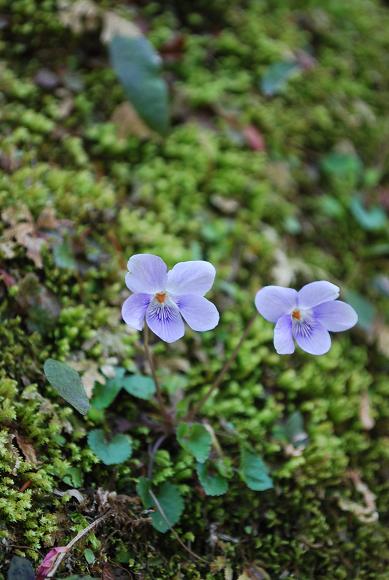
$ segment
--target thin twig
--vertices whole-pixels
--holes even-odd
[[[166,515],[160,503],[155,495],[152,490],[149,490],[149,493],[155,504],[162,517],[168,525],[170,530],[174,535],[179,544],[194,558],[204,563],[209,564],[209,562],[205,559],[195,553],[189,548],[185,544],[181,539],[169,520]]]
[[[230,357],[225,363],[211,386],[205,394],[189,413],[186,420],[193,420],[200,410],[210,397],[218,388],[222,382],[225,376],[235,361],[243,343],[247,337],[254,322],[256,318],[255,314],[249,321],[237,345],[232,353]]]
[[[158,405],[162,413],[167,424],[171,426],[172,422],[172,418],[165,406],[163,399],[161,386],[157,374],[153,356],[150,348],[149,341],[149,330],[146,324],[144,330],[144,344],[145,354],[150,367],[151,372],[154,383],[155,383]]]
[[[60,553],[53,567],[48,574],[46,578],[53,578],[62,561],[72,548],[80,539],[86,535],[100,523],[109,516],[113,512],[109,511],[104,514],[95,520],[85,528],[78,533],[65,547],[65,552]]]

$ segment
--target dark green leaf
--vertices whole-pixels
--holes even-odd
[[[242,448],[241,451],[240,474],[243,480],[250,489],[257,491],[263,491],[273,488],[273,483],[271,477],[270,478],[268,468],[260,457],[248,449]]]
[[[137,375],[132,375],[124,378],[122,382],[123,387],[127,392],[136,397],[141,399],[148,400],[152,398],[156,390],[154,382],[152,378],[147,376]]]
[[[105,384],[96,383],[94,387],[93,393],[92,406],[96,409],[102,410],[107,408],[114,400],[124,385],[124,381],[123,381],[125,370],[119,367],[115,371],[115,377],[108,379]]]
[[[121,464],[131,457],[132,453],[132,441],[130,437],[126,435],[120,434],[115,435],[111,440],[107,441],[103,431],[99,429],[88,432],[88,443],[90,448],[101,461],[106,465]]]
[[[285,87],[289,79],[299,71],[300,67],[295,61],[287,61],[285,62],[280,62],[270,65],[265,72],[261,80],[260,86],[262,91],[265,96],[272,96],[282,91]]]
[[[59,243],[54,246],[53,251],[54,262],[58,268],[66,269],[71,270],[76,270],[77,264],[70,244],[68,240],[64,239]]]
[[[218,496],[222,495],[226,493],[228,489],[228,481],[223,477],[219,473],[215,472],[212,474],[210,473],[209,464],[208,462],[204,463],[197,463],[196,468],[197,473],[201,484],[206,494],[210,496]]]
[[[285,433],[288,440],[294,447],[303,447],[306,445],[308,438],[307,434],[304,430],[304,422],[302,414],[298,411],[296,411],[290,415],[285,424]]]
[[[357,182],[362,173],[363,166],[358,156],[354,154],[333,152],[324,156],[321,161],[321,167],[324,172],[334,178],[351,180],[354,184]]]
[[[358,315],[358,323],[364,330],[368,331],[372,330],[376,314],[376,311],[373,305],[366,299],[362,295],[355,291],[347,290],[345,293],[345,298],[348,303],[355,309]]]
[[[115,36],[109,44],[109,51],[111,64],[122,84],[129,100],[139,115],[150,128],[162,134],[166,134],[169,124],[168,95],[167,85],[161,75],[160,58],[146,38],[142,36],[127,37],[123,36]]]
[[[195,457],[198,462],[204,463],[209,456],[212,444],[212,439],[210,434],[203,424],[195,423],[189,424],[185,423],[181,423],[177,429],[177,439],[181,446]]]
[[[51,359],[47,359],[44,364],[44,372],[48,380],[58,393],[81,414],[85,415],[89,408],[89,401],[81,381],[79,374],[73,369],[64,363]]]
[[[173,527],[179,520],[182,514],[184,507],[183,499],[177,486],[168,482],[163,483],[156,491],[151,489],[151,481],[146,478],[140,478],[137,487],[137,492],[141,498],[143,504],[146,509],[154,508],[154,512],[151,517],[153,527],[160,532],[164,533]],[[155,499],[151,496],[154,495]]]
[[[383,209],[377,206],[373,207],[368,210],[364,207],[360,198],[356,196],[351,200],[350,208],[355,218],[364,230],[371,231],[379,230],[385,227],[387,223],[387,219],[386,214]]]
[[[7,576],[7,580],[35,580],[35,575],[34,570],[30,561],[24,558],[17,556],[13,556],[9,567]]]

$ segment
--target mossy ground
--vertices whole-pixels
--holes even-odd
[[[173,535],[154,533],[136,498],[135,484],[147,468],[148,450],[156,435],[141,421],[149,406],[122,395],[106,413],[93,413],[84,420],[62,402],[43,378],[42,365],[48,355],[77,363],[92,381],[102,366],[120,364],[130,370],[144,370],[141,340],[120,322],[120,306],[127,293],[122,286],[126,260],[134,251],[160,254],[171,267],[176,261],[204,258],[216,265],[218,273],[213,299],[223,313],[217,331],[203,335],[189,333],[179,344],[155,347],[163,380],[172,397],[198,400],[253,313],[253,295],[262,284],[298,284],[325,277],[369,298],[382,325],[389,317],[387,301],[374,284],[374,278],[388,267],[388,230],[365,231],[349,210],[349,199],[362,189],[370,202],[387,199],[389,119],[388,10],[379,0],[267,2],[139,2],[129,11],[125,2],[99,2],[100,9],[114,9],[143,24],[153,45],[164,53],[171,87],[173,128],[165,139],[118,138],[111,116],[125,96],[110,67],[97,29],[75,34],[65,27],[55,0],[0,0],[3,35],[0,41],[1,204],[3,232],[29,223],[30,236],[26,243],[2,241],[0,400],[0,566],[5,574],[12,554],[24,555],[37,563],[51,546],[63,545],[104,509],[105,492],[116,492],[121,497],[110,499],[117,513],[73,550],[60,574],[88,573],[99,578],[106,563],[144,578],[241,578],[387,578],[389,563],[388,362],[373,338],[361,330],[336,336],[330,354],[316,359],[298,352],[293,358],[274,354],[271,326],[258,317],[236,363],[219,392],[203,409],[227,455],[236,453],[231,426],[258,450],[271,468],[275,489],[264,493],[251,492],[235,478],[226,497],[205,498],[196,479],[192,460],[169,441],[156,455],[155,482],[178,482],[185,499],[185,514],[175,529],[182,541],[209,563],[190,558]],[[86,431],[101,425],[131,433],[136,443],[134,455],[126,465],[103,467],[87,447]],[[284,93],[266,99],[258,84],[269,64],[311,52],[314,58],[304,72],[290,80]],[[276,425],[298,409],[303,415],[310,442],[302,454],[293,453],[273,435]],[[324,171],[322,161],[333,151],[359,156],[362,169],[339,174]],[[376,497],[378,520],[367,522],[359,509],[366,500],[356,484],[360,479]],[[253,125],[262,133],[264,150],[251,150],[243,131]],[[50,87],[37,76],[44,67],[57,75]],[[35,239],[44,240],[41,265],[34,249]],[[176,53],[165,49],[177,35],[183,35]],[[89,566],[82,553],[89,546],[97,560]],[[82,494],[83,502],[62,492],[74,488]],[[366,425],[367,401],[373,421]]]

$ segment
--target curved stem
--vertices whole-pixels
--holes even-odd
[[[161,386],[157,374],[153,356],[150,348],[149,341],[149,330],[146,324],[145,326],[144,331],[144,344],[145,354],[150,367],[152,376],[156,389],[156,394],[158,405],[166,423],[170,426],[172,423],[172,418],[165,406],[163,399]]]
[[[189,413],[187,417],[188,420],[192,420],[197,415],[200,410],[210,397],[218,388],[222,382],[225,376],[235,361],[243,343],[247,337],[254,322],[256,318],[255,314],[249,321],[237,345],[233,351],[231,355],[226,361],[223,366],[216,378],[208,390],[205,394]]]

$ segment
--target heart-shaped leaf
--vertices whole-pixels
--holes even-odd
[[[184,503],[180,492],[177,486],[168,482],[164,483],[158,488],[155,491],[151,489],[151,481],[142,477],[139,481],[136,488],[144,506],[147,509],[154,508],[155,510],[151,517],[153,527],[160,532],[164,533],[173,527],[179,520],[182,514],[184,507]]]
[[[185,423],[181,423],[177,429],[177,440],[183,448],[194,456],[199,463],[204,463],[209,456],[212,444],[212,439],[210,434],[203,424],[195,423],[189,424]]]
[[[355,218],[364,230],[373,231],[379,230],[385,227],[387,223],[387,219],[386,214],[382,208],[377,206],[373,207],[368,210],[363,206],[361,199],[356,195],[351,201],[350,208]]]
[[[49,382],[63,398],[77,410],[80,414],[85,415],[89,408],[89,401],[79,375],[75,370],[64,363],[51,359],[47,359],[44,364],[44,372]]]
[[[148,400],[152,398],[156,390],[154,382],[152,378],[147,376],[137,375],[132,375],[124,378],[122,382],[123,387],[127,392],[136,397],[144,400]]]
[[[115,377],[108,379],[105,384],[96,383],[94,387],[93,393],[92,406],[96,409],[102,410],[107,408],[114,400],[122,388],[125,369],[118,367],[115,371]]]
[[[103,431],[99,429],[88,432],[88,443],[90,448],[101,461],[106,465],[110,465],[119,464],[124,462],[132,456],[132,441],[130,437],[126,435],[120,434],[115,435],[111,440],[107,441]]]
[[[273,488],[273,482],[269,474],[268,468],[260,457],[251,451],[245,448],[241,448],[240,474],[242,479],[250,489],[257,491],[264,491]]]
[[[115,36],[109,43],[109,53],[112,66],[121,82],[129,100],[139,115],[149,127],[161,134],[166,134],[169,124],[168,93],[167,86],[161,75],[161,59],[147,39],[139,34],[134,36]]]
[[[206,463],[197,463],[196,468],[197,473],[201,484],[206,494],[210,496],[218,496],[222,495],[226,493],[228,489],[228,481],[217,472],[211,473],[209,465],[207,461]]]

